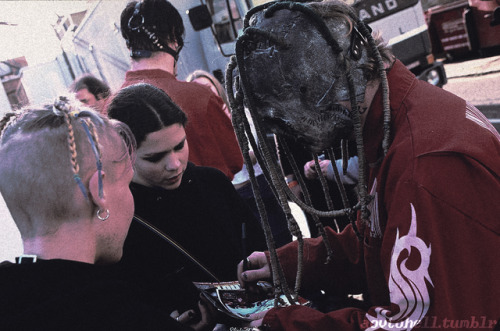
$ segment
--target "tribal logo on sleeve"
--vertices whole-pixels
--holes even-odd
[[[411,203],[411,224],[408,234],[399,238],[399,228],[397,231],[395,242],[392,253],[391,260],[389,283],[389,287],[391,303],[399,306],[399,312],[395,314],[390,310],[379,307],[375,309],[376,317],[366,314],[366,318],[373,324],[366,330],[375,330],[379,329],[390,330],[409,330],[416,326],[425,316],[428,310],[430,304],[430,300],[427,283],[434,286],[428,272],[430,261],[431,249],[430,245],[427,247],[423,240],[417,237],[417,219],[414,207]],[[410,254],[415,254],[417,250],[420,255],[420,265],[416,268],[408,268],[407,263],[410,258]]]

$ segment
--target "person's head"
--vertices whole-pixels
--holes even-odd
[[[118,120],[128,125],[133,133],[138,145],[135,167],[134,182],[150,187],[159,187],[169,190],[176,189],[180,184],[187,165],[189,150],[186,138],[185,127],[187,123],[187,116],[170,98],[164,91],[150,84],[140,83],[121,89],[113,98],[108,108],[108,116]]]
[[[76,100],[77,99],[84,104],[95,109],[100,112],[103,112],[106,98],[108,98],[110,94],[110,87],[106,83],[95,77],[89,74],[87,74],[80,77],[74,81],[70,87],[70,91],[75,93]]]
[[[130,50],[132,59],[149,58],[155,52],[165,52],[173,56],[176,61],[180,51],[184,44],[183,37],[185,31],[182,18],[177,10],[169,1],[163,0],[145,0],[141,1],[133,1],[127,4],[126,8],[122,11],[120,20],[122,36],[127,41],[127,46]]]
[[[333,0],[320,2],[300,3],[283,2],[272,5],[263,5],[261,10],[254,11],[249,21],[249,27],[244,30],[244,34],[237,42],[238,65],[241,81],[245,86],[245,97],[269,130],[280,135],[284,135],[296,140],[312,152],[320,152],[337,144],[342,139],[350,136],[354,128],[352,105],[364,102],[366,83],[379,77],[378,71],[377,58],[373,47],[369,46],[368,28],[359,21],[354,10],[343,2]]]
[[[50,241],[70,229],[69,236],[63,238],[64,244],[60,247],[60,251],[80,249],[71,246],[73,241],[83,237],[89,239],[88,246],[95,248],[95,257],[92,262],[100,263],[115,262],[121,258],[123,245],[133,214],[134,206],[132,197],[128,187],[133,175],[131,156],[135,148],[135,143],[129,129],[121,123],[109,120],[90,110],[68,102],[66,98],[60,98],[53,104],[49,104],[38,107],[31,106],[19,112],[7,114],[0,123],[0,190],[25,243],[31,241],[43,240]],[[89,247],[79,247],[83,250]]]
[[[195,82],[207,86],[211,88],[212,92],[221,98],[226,106],[229,107],[229,103],[225,89],[222,85],[217,78],[208,72],[203,70],[196,70],[187,76],[186,81],[191,82]]]
[[[228,103],[227,97],[225,89],[217,78],[208,72],[203,70],[196,70],[187,76],[186,81],[190,82],[194,82],[210,87],[213,92],[218,96],[222,98],[226,106]]]

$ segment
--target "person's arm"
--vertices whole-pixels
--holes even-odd
[[[348,293],[358,293],[362,290],[364,281],[363,263],[360,257],[362,246],[357,239],[350,226],[339,235],[327,227],[329,241],[335,254],[333,260],[326,265],[326,253],[324,244],[320,238],[307,239],[304,247],[303,290],[309,290],[323,289],[341,295]],[[339,312],[332,315],[321,313],[314,309],[303,306],[292,306],[287,308],[272,309],[263,316],[254,316],[259,319],[249,325],[254,326],[267,325],[272,330],[332,330],[332,326],[338,327],[343,330],[349,323],[345,322],[345,312]],[[255,252],[248,257],[248,270],[243,270],[243,261],[238,266],[238,279],[243,285],[250,284],[260,279],[270,280],[271,274],[269,252]],[[295,281],[297,260],[297,242],[295,241],[278,249],[278,255],[288,283],[292,288]],[[351,313],[350,318],[357,314],[362,317],[362,311],[354,308]],[[361,318],[359,323],[364,322]]]
[[[349,158],[348,163],[347,170],[344,174],[342,159],[336,160],[335,164],[337,168],[341,182],[345,185],[356,185],[358,181],[359,171],[358,158],[359,157],[356,156]],[[326,168],[326,173],[324,172],[327,178],[332,181],[336,181],[333,168],[333,163],[329,162]]]
[[[303,201],[303,193],[297,179],[294,175],[292,166],[289,161],[287,155],[285,154],[284,147],[278,142],[276,146],[282,170],[285,175],[285,179],[288,186],[294,194],[296,196]],[[302,147],[291,140],[287,139],[286,142],[288,146],[289,150],[301,172],[300,166],[306,162],[310,159],[310,153],[305,151]]]
[[[315,169],[315,161],[311,160],[304,165],[304,174],[307,179],[316,179],[318,176]],[[319,163],[320,169],[323,175],[326,176],[327,174],[327,170],[331,165],[331,161],[329,160],[320,160]],[[327,178],[331,180],[333,179]]]
[[[362,262],[362,246],[351,227],[349,226],[339,234],[326,226],[327,237],[334,254],[331,261],[327,264],[327,254],[322,238],[306,238],[304,246],[303,279],[301,288],[306,291],[322,289],[337,293],[357,293],[362,289],[364,282],[364,266]],[[247,282],[251,283],[261,279],[267,279],[271,278],[269,252],[254,252],[248,258],[248,270],[243,270],[243,261],[238,265],[237,270],[238,279],[244,287]],[[298,242],[294,241],[276,250],[288,284],[294,284],[297,271]]]
[[[196,331],[207,331],[212,330],[216,323],[215,322],[217,314],[217,310],[204,296],[200,295],[200,300],[198,303],[199,316],[194,310],[189,310],[182,313],[175,311],[170,314],[170,318],[171,317],[181,324],[189,327]]]
[[[348,294],[360,293],[366,288],[365,279],[363,251],[364,246],[357,238],[350,225],[339,235],[329,228],[326,228],[328,239],[334,253],[332,261],[326,264],[326,250],[321,238],[306,239],[304,247],[304,259],[302,287],[303,291],[324,290],[331,295],[337,294],[341,296]],[[366,311],[352,307],[325,313],[306,306],[295,305],[281,308],[273,308],[265,313],[252,316],[256,319],[248,325],[254,327],[264,326],[264,329],[293,331],[312,330],[322,331],[339,330],[364,330],[370,326]],[[252,283],[260,279],[271,279],[269,252],[256,252],[249,256],[248,270],[244,270],[242,261],[238,266],[238,279],[244,285]],[[283,269],[288,284],[293,287],[297,270],[297,242],[295,241],[277,250],[279,259]]]
[[[358,167],[358,157],[354,156],[349,159],[348,164],[347,170],[344,174],[343,167],[343,160],[339,159],[335,161],[335,165],[337,168],[341,182],[345,185],[356,185],[358,181],[359,170]],[[321,171],[326,178],[331,181],[336,181],[336,180],[333,168],[333,162],[330,160],[320,160],[319,163]],[[311,160],[304,165],[304,173],[305,177],[309,179],[313,179],[317,178],[317,174],[315,170],[315,161]]]
[[[303,193],[298,181],[293,174],[288,174],[290,175],[285,176],[285,180],[288,186],[294,195],[298,197],[299,199],[303,199]]]

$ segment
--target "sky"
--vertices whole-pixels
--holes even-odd
[[[76,12],[85,9],[88,5],[87,1],[83,0],[63,1],[44,1],[36,0],[26,1],[0,0],[0,61],[1,61],[25,55],[29,65],[35,65],[53,60],[61,51],[58,40],[52,26],[57,20],[57,14],[63,15],[69,12]],[[12,25],[5,25],[7,23]]]

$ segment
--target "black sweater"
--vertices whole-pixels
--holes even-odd
[[[227,177],[217,169],[197,166],[189,162],[180,186],[174,190],[166,190],[159,188],[150,188],[132,182],[131,187],[134,198],[136,214],[161,230],[181,245],[221,280],[236,280],[236,264],[243,259],[241,235],[242,222],[246,223],[248,242],[248,254],[255,250],[265,250],[265,241],[260,225],[244,202],[240,197]],[[214,281],[198,267],[164,240],[134,220],[125,243],[124,255],[120,264],[128,275],[149,287],[152,295],[160,301],[163,294],[178,291],[180,296],[186,295],[181,284],[174,289],[164,286],[166,277],[175,277],[187,283],[193,281]]]
[[[118,280],[110,267],[65,260],[40,260],[35,263],[18,265],[7,262],[0,264],[0,330],[51,330],[193,330],[181,325],[171,318],[167,312],[147,301],[137,288],[124,281]],[[175,296],[168,300],[176,300]]]

